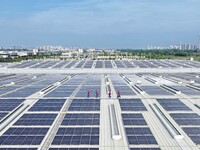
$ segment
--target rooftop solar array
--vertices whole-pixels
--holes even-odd
[[[200,121],[199,104],[200,73],[188,73],[184,72],[178,73],[177,70],[191,69],[198,70],[200,63],[191,61],[151,60],[47,60],[43,61],[37,60],[32,60],[12,65],[8,65],[8,72],[17,69],[16,73],[0,73],[0,150],[102,150],[116,149],[125,150],[154,150],[167,149],[171,150],[176,149],[199,149],[200,143]],[[152,106],[156,106],[160,113],[168,119],[171,124],[184,138],[176,142],[154,111]],[[146,72],[152,68],[152,70],[162,68],[168,69],[167,73],[151,72]],[[111,98],[107,97],[108,83],[113,93]],[[135,74],[133,70],[140,68],[146,70]],[[146,79],[148,77],[159,82],[156,84]],[[116,95],[119,89],[122,98],[117,99]],[[30,70],[27,74],[19,73],[25,69]],[[112,129],[118,129],[117,141],[115,138],[116,131]],[[182,93],[170,92],[176,89]],[[112,112],[109,106],[114,106],[114,111]],[[170,73],[170,67],[175,73]],[[96,98],[96,91],[100,94]],[[138,92],[138,90],[144,91],[147,93]],[[182,81],[179,85],[176,81]],[[91,92],[88,97],[88,90]],[[63,71],[59,74],[57,71]],[[194,79],[194,83],[190,82]]]
[[[63,106],[63,104],[64,104],[66,100],[64,99],[41,99],[37,101],[29,110],[30,111],[60,111]]]
[[[73,100],[69,108],[69,111],[100,111],[100,99],[73,99]]]
[[[173,95],[173,94],[166,90],[160,87],[155,85],[156,86],[141,86],[141,87],[147,94],[152,95]]]
[[[187,95],[200,95],[200,91],[192,89],[188,87],[182,86],[171,86],[171,87],[176,89]]]
[[[188,135],[192,140],[193,141],[197,144],[200,144],[200,127],[183,127],[183,130],[187,133],[185,134],[189,134]]]
[[[147,125],[146,121],[145,121],[143,116],[141,115],[143,114],[136,113],[138,114],[133,114],[129,113],[131,114],[122,114],[123,121],[124,125],[128,125],[126,126],[130,125],[141,126],[143,126]]]
[[[59,128],[59,129],[53,141],[52,145],[98,145],[99,143],[99,128],[91,127],[79,127],[77,128]]]
[[[200,127],[200,116],[198,114],[194,113],[172,113],[170,114],[173,119],[180,125],[199,125]]]
[[[24,61],[20,63],[15,65],[9,66],[9,68],[80,68],[92,68],[93,65],[95,65],[95,68],[112,68],[115,66],[118,68],[130,68],[128,69],[135,68],[181,68],[179,67],[186,68],[198,68],[200,67],[200,63],[198,62],[186,60],[161,60],[117,60],[113,61],[109,60],[99,60],[95,61],[91,60],[83,60],[79,61],[73,60],[66,60],[62,61],[56,60],[48,60],[44,61],[34,60],[30,60],[28,61]]]
[[[131,87],[129,87],[125,81],[118,75],[112,75],[111,77],[111,81],[112,81],[116,94],[119,90],[121,96],[123,96],[128,95],[126,96],[131,95],[136,95],[136,94]]]
[[[48,128],[23,128],[20,127],[16,128],[9,128],[0,138],[0,145],[40,145],[40,144],[42,141],[48,130]]]
[[[74,114],[66,114],[64,119],[62,123],[62,125],[67,126],[77,126],[86,125],[84,126],[99,125],[100,123],[100,115],[97,113],[76,113]]]
[[[25,114],[21,117],[20,118],[14,125],[19,126],[51,126],[55,119],[57,115],[58,114],[52,114],[48,113],[47,115],[47,113],[43,114],[37,113],[28,113],[30,114]]]
[[[168,111],[181,111],[183,110],[186,111],[184,110],[188,111],[192,110],[188,107],[178,99],[157,99],[157,100],[164,109]]]
[[[140,99],[119,99],[119,101],[121,108],[122,111],[146,111],[146,109],[144,105]]]
[[[149,128],[139,128],[141,127],[135,128],[127,128],[129,127],[125,128],[127,137],[128,139],[129,144],[134,145],[157,145],[157,143]]]

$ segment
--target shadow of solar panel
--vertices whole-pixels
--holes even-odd
[[[52,145],[98,145],[99,143],[99,128],[95,128],[89,127],[91,128],[85,127],[83,128],[59,128],[59,129],[52,143]]]
[[[9,128],[0,138],[0,145],[39,145],[42,141],[48,130],[48,128]]]
[[[24,126],[50,126],[54,121],[57,115],[58,114],[25,114],[13,125]]]
[[[128,139],[129,144],[134,145],[141,145],[145,144],[146,145],[153,144],[157,144],[157,143],[149,128],[125,128],[127,137]]]
[[[66,114],[62,123],[62,125],[72,126],[73,124],[73,126],[86,125],[99,125],[100,123],[100,115],[98,114],[85,114],[87,113],[83,114],[82,113],[80,114]]]
[[[191,111],[192,110],[178,99],[157,99],[157,100],[159,103],[165,110],[170,111],[179,111],[183,110],[187,111]]]
[[[180,125],[200,125],[200,116],[198,114],[194,113],[174,113],[170,114],[173,119]]]
[[[71,111],[100,111],[100,99],[74,99],[71,104],[68,110]]]
[[[41,99],[37,101],[29,110],[30,111],[60,111],[60,110],[65,102],[67,100],[63,99]]]
[[[200,144],[200,127],[186,127],[182,128],[186,134],[190,137],[193,142],[197,144]]]
[[[142,126],[147,125],[147,124],[142,114],[122,114],[122,117],[124,125],[131,125]]]
[[[123,111],[146,111],[146,108],[140,99],[119,99],[120,104],[122,112]]]

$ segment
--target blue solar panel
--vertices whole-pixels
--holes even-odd
[[[48,150],[99,150],[99,148],[51,148]]]
[[[0,122],[1,120],[2,119],[9,113],[4,113],[0,112]]]
[[[99,128],[83,127],[85,128],[59,128],[59,129],[52,143],[52,145],[98,145],[99,143]]]
[[[152,95],[173,95],[173,94],[165,90],[158,86],[141,86],[141,87],[147,94]]]
[[[76,97],[87,97],[88,95],[87,94],[88,90],[90,90],[90,94],[89,97],[94,97],[92,98],[96,97],[96,91],[97,89],[99,93],[98,97],[100,97],[101,90],[101,86],[97,85],[95,86],[82,86],[78,93],[77,92]]]
[[[194,113],[174,113],[170,114],[173,119],[180,125],[200,125],[200,116],[198,114]]]
[[[121,110],[124,111],[146,111],[146,108],[140,99],[120,99],[119,102],[120,102]]]
[[[74,99],[71,104],[68,110],[71,111],[100,111],[100,99]]]
[[[18,106],[25,100],[23,99],[0,99],[0,111],[12,111],[13,110]]]
[[[80,114],[66,114],[64,119],[62,123],[62,125],[68,125],[66,126],[74,125],[72,126],[77,125],[75,126],[82,125],[99,125],[100,123],[100,115],[98,114],[90,114],[82,113]]]
[[[46,95],[44,96],[47,97],[63,97],[61,98],[66,97],[72,96],[71,95],[77,87],[78,86],[66,86],[62,85],[52,91]]]
[[[160,148],[130,148],[130,150],[160,150]]]
[[[60,110],[65,102],[67,100],[63,99],[41,99],[37,101],[36,104],[35,104],[28,110],[31,111],[60,111]]]
[[[199,144],[200,144],[200,127],[184,127],[183,129],[186,134],[188,134],[188,135],[194,143]]]
[[[115,85],[114,87],[117,94],[118,90],[120,93],[120,95],[124,96],[122,95],[128,95],[128,96],[132,95],[136,95],[136,93],[132,90],[134,89],[132,89],[128,86],[127,85],[123,86],[119,85],[120,86]]]
[[[58,114],[25,114],[13,125],[24,126],[50,126],[54,121],[57,115]]]
[[[182,111],[180,110],[189,111],[192,110],[188,107],[178,99],[157,99],[157,100],[164,109],[168,111]]]
[[[9,128],[0,138],[0,145],[39,145],[42,141],[48,130],[48,128]]]
[[[134,145],[142,145],[157,144],[157,143],[149,128],[125,128],[127,137],[128,139],[129,144]]]
[[[0,148],[0,150],[37,150],[37,148]]]
[[[142,126],[147,125],[146,120],[145,122],[144,118],[142,114],[122,114],[122,117],[124,125],[131,125]]]

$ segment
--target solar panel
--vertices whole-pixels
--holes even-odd
[[[158,86],[141,86],[141,87],[147,94],[152,95],[173,95],[173,94],[165,90]]]
[[[48,126],[52,125],[52,124],[54,121],[57,115],[58,114],[25,114],[13,125],[22,126]]]
[[[73,99],[73,100],[68,110],[69,111],[100,111],[100,99]]]
[[[99,148],[51,148],[48,150],[99,150]],[[0,150],[1,150],[1,149],[0,148]]]
[[[130,148],[130,150],[160,150],[160,148]]]
[[[194,113],[172,113],[170,114],[173,119],[180,125],[200,125],[200,116],[198,114]]]
[[[128,140],[129,144],[134,145],[139,145],[143,144],[141,145],[146,144],[144,145],[153,144],[157,144],[157,143],[149,128],[142,128],[138,127],[140,128],[125,128],[126,133]]]
[[[2,119],[9,113],[6,113],[0,112],[0,122],[1,120]]]
[[[157,99],[157,100],[159,103],[165,110],[170,111],[178,111],[185,110],[183,111],[188,111],[192,110],[188,107],[178,99]]]
[[[78,113],[79,114],[75,113],[77,114],[66,114],[62,123],[62,125],[71,126],[71,125],[75,126],[90,125],[90,126],[93,125],[99,125],[100,123],[100,115],[98,114],[80,113],[82,114]]]
[[[41,99],[37,101],[29,110],[30,111],[60,111],[60,110],[65,102],[67,100],[63,99]]]
[[[195,90],[191,88],[183,86],[170,86],[178,90],[187,95],[200,95],[200,91]]]
[[[9,128],[0,138],[0,145],[39,145],[42,141],[48,130],[48,128]]]
[[[0,148],[0,150],[37,150],[37,148]]]
[[[25,100],[23,99],[0,99],[0,111],[12,111],[13,110],[18,106]]]
[[[89,127],[83,127],[81,128],[59,128],[59,129],[52,143],[52,145],[98,145],[99,143],[99,128],[93,127],[95,128]]]
[[[137,94],[133,91],[134,90],[129,87],[130,86],[125,85],[127,86],[117,86],[115,85],[114,87],[117,94],[118,90],[120,91],[120,95],[130,95],[128,96],[132,95],[136,95]]]
[[[147,124],[142,114],[122,114],[122,117],[124,125],[131,125],[142,126],[147,125]]]
[[[120,104],[122,112],[123,111],[146,111],[146,108],[140,99],[119,99]]]
[[[88,96],[87,93],[89,89],[90,91],[90,96],[88,97],[94,97],[92,98],[96,97],[96,91],[97,89],[100,94],[101,92],[101,86],[97,85],[98,86],[82,86],[78,93],[77,93],[75,97],[87,97]],[[98,98],[100,96],[99,94]]]
[[[188,134],[188,135],[194,143],[199,144],[200,144],[200,127],[184,127],[183,129],[186,134]]]
[[[46,95],[44,96],[47,97],[63,97],[61,98],[65,97],[69,97],[74,91],[77,87],[78,86],[66,86],[62,85],[52,91]]]

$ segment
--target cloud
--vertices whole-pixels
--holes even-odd
[[[8,16],[8,13],[3,13],[0,17],[0,28],[5,30],[1,31],[1,36],[13,30],[13,33],[20,34],[32,36],[34,40],[43,41],[39,38],[37,39],[34,37],[40,37],[48,39],[51,37],[55,37],[49,41],[60,41],[64,38],[70,42],[79,44],[80,41],[87,45],[91,40],[94,44],[101,43],[106,43],[106,45],[117,43],[125,46],[129,43],[133,45],[137,43],[144,43],[147,41],[156,42],[165,41],[170,38],[171,41],[176,40],[182,36],[187,36],[188,38],[200,32],[199,26],[200,20],[199,18],[200,14],[199,8],[200,2],[199,0],[169,0],[167,1],[153,0],[78,0],[60,0],[56,5],[55,3],[47,4],[49,3],[33,4],[34,9],[29,6],[30,11],[18,13],[15,15]],[[98,41],[94,42],[96,38]],[[178,33],[181,36],[177,36]]]

